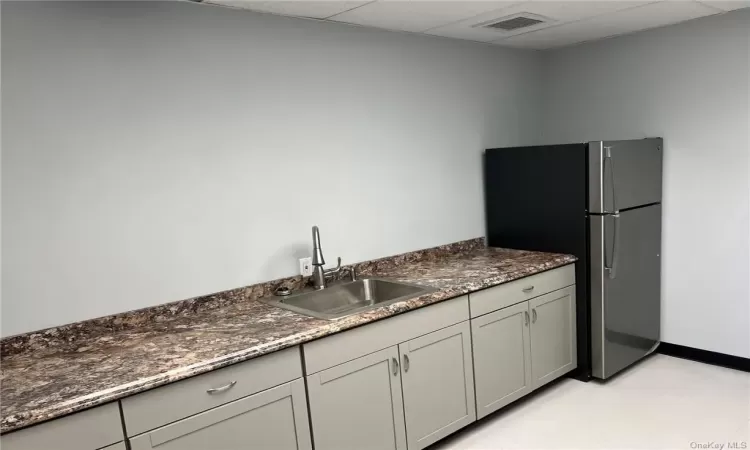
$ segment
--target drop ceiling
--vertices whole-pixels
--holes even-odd
[[[719,14],[750,6],[750,0],[663,0],[659,1],[627,0],[559,1],[435,0],[377,0],[373,1],[289,0],[259,1],[255,0],[203,0],[208,3],[262,12],[400,31],[489,43],[501,46],[537,49],[551,49],[672,24],[701,17]],[[517,17],[533,18],[542,22],[523,28],[504,30],[485,26],[503,19],[511,19]]]

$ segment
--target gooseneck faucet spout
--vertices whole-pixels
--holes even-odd
[[[319,228],[316,226],[312,226],[313,250],[312,262],[313,268],[313,276],[312,274],[314,288],[318,290],[326,288],[326,277],[331,276],[337,273],[341,270],[341,259],[339,256],[337,267],[333,269],[322,269],[325,263],[320,242]]]
[[[321,249],[319,230],[318,226],[313,226],[312,229],[313,249],[312,264],[321,266],[325,264],[325,261],[322,252],[322,247]]]

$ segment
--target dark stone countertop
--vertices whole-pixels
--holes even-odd
[[[0,432],[4,433],[122,398],[179,380],[253,358],[414,309],[574,262],[574,256],[484,247],[482,238],[362,263],[356,265],[361,276],[375,276],[416,283],[438,288],[435,292],[351,316],[331,321],[304,316],[257,301],[281,285],[298,287],[307,281],[297,277],[255,285],[207,296],[3,339],[0,372]]]

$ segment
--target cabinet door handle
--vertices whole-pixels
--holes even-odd
[[[222,393],[230,389],[236,385],[237,381],[232,381],[226,385],[216,388],[209,389],[206,391],[209,395],[213,395],[217,394]]]
[[[398,361],[394,356],[392,359],[393,370],[392,368],[393,374],[395,376],[399,375],[398,374],[399,369],[399,365]]]
[[[537,319],[537,312],[535,308],[533,308],[532,311],[532,323],[536,323]]]
[[[525,326],[529,327],[529,315],[528,311],[524,311],[525,322]]]
[[[529,293],[534,290],[534,285],[523,288],[522,291],[525,293]]]
[[[404,354],[403,357],[403,364],[404,372],[408,372],[410,366],[410,362],[409,358],[407,354]]]

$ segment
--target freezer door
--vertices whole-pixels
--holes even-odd
[[[661,202],[662,192],[662,154],[663,142],[661,138],[649,138],[649,139],[618,141],[597,141],[588,143],[589,177],[589,213],[612,213],[626,209],[654,203]]]
[[[654,205],[622,212],[618,215],[590,216],[591,244],[591,316],[593,377],[607,378],[634,363],[654,350],[660,339],[660,289],[661,205]]]

